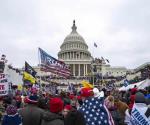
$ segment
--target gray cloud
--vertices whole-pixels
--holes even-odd
[[[1,46],[0,49],[0,53],[5,53],[10,63],[16,66],[23,67],[25,59],[32,65],[37,65],[38,61],[38,53],[37,51],[38,47],[41,47],[49,53],[55,57],[57,57],[57,52],[59,51],[59,47],[62,43],[64,39],[71,31],[72,20],[76,18],[77,22],[78,32],[84,37],[88,45],[91,52],[94,53],[95,57],[99,57],[103,56],[109,59],[112,65],[127,66],[125,67],[134,68],[145,62],[149,61],[150,55],[149,35],[150,31],[150,17],[149,0],[142,1],[140,0],[111,0],[107,1],[97,0],[92,1],[82,0],[75,0],[77,1],[69,0],[54,0],[56,1],[48,0],[43,1],[39,0],[2,0],[0,3],[0,42]],[[99,47],[93,51],[93,43],[96,42]]]

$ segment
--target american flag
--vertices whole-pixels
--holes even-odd
[[[41,70],[48,72],[51,72],[58,75],[65,77],[67,77],[71,75],[71,72],[68,66],[63,62],[56,59],[48,54],[43,50],[40,48],[39,49],[41,61]]]
[[[86,120],[86,125],[114,125],[113,119],[112,119],[111,115],[108,110],[104,104],[104,99],[100,97],[94,98],[94,97],[92,98],[86,99],[83,104],[80,108],[79,111],[80,111],[84,114],[85,122]]]

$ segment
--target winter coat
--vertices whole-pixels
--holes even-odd
[[[19,112],[22,117],[23,121],[23,125],[41,125],[41,121],[43,112],[43,110],[34,105],[30,104],[28,105],[24,108],[19,110]]]
[[[117,107],[117,109],[122,116],[125,116],[125,111],[129,108],[127,104],[119,100],[118,102],[115,102],[115,107]]]
[[[64,124],[67,125],[86,125],[85,118],[84,120],[84,115],[80,112],[76,110],[73,110],[69,112],[64,121]]]
[[[109,110],[114,121],[115,125],[124,125],[124,118],[122,114],[117,110],[118,109],[114,107],[114,110],[112,107],[111,110]]]
[[[6,115],[4,116],[2,121],[2,125],[22,125],[22,120],[21,116],[17,113],[14,115]]]
[[[132,109],[134,104],[135,99],[135,95],[131,95],[130,98],[129,109]]]
[[[63,117],[61,115],[49,112],[50,111],[48,111],[44,113],[42,117],[42,121],[41,125],[64,125]]]

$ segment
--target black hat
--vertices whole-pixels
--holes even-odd
[[[139,92],[137,94],[136,92],[135,99],[135,103],[146,103],[146,100],[143,93]]]

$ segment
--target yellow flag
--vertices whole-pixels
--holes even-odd
[[[20,90],[22,90],[22,85],[20,83],[18,86],[18,90],[22,91]]]
[[[82,83],[83,87],[88,88],[94,88],[93,85],[88,82],[84,80],[82,82],[81,80],[81,85]]]
[[[29,80],[33,85],[36,81],[36,80],[33,76],[26,72],[24,72],[23,76],[24,80]]]

